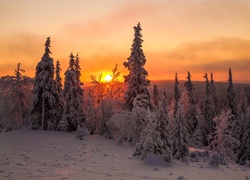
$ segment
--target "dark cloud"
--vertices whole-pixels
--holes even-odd
[[[210,62],[203,64],[195,65],[191,68],[193,69],[197,69],[206,71],[211,72],[219,72],[224,69],[229,67],[234,69],[240,72],[240,71],[244,71],[247,72],[249,70],[250,66],[250,56],[249,59],[245,59],[243,60],[239,59],[231,60],[216,62],[208,63]],[[249,73],[250,75],[250,72]]]

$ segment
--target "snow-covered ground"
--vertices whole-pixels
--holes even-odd
[[[153,158],[142,161],[132,156],[135,148],[128,145],[118,146],[115,141],[98,136],[88,136],[83,140],[77,140],[74,133],[68,133],[49,131],[35,131],[28,128],[23,128],[7,133],[0,133],[0,179],[82,179],[86,180],[93,179],[112,179],[116,180],[137,179],[163,179],[176,180],[187,179],[204,180],[208,179],[215,180],[239,180],[250,179],[250,169],[245,167],[240,166],[234,163],[216,168],[211,166],[204,159],[200,158],[198,162],[183,163],[175,160],[169,165],[162,162],[157,161]]]

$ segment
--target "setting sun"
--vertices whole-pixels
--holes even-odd
[[[108,75],[104,76],[104,81],[106,82],[110,82],[112,80],[112,76],[110,74],[106,74]]]

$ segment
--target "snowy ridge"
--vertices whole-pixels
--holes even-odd
[[[135,148],[126,144],[117,146],[115,141],[99,136],[85,136],[83,141],[75,139],[75,133],[68,133],[52,131],[35,131],[28,128],[23,128],[10,132],[4,133],[0,133],[0,140],[1,144],[0,149],[0,179],[84,179],[88,180],[103,179],[131,179],[135,180],[140,179],[168,179],[172,180],[179,179],[222,179],[233,180],[246,179],[250,178],[250,169],[231,162],[228,165],[217,168],[212,168],[208,161],[205,157],[201,157],[195,160],[191,158],[185,161],[175,160],[170,164],[166,163],[159,157],[155,158],[154,155],[150,155],[143,161],[136,157],[132,157]]]

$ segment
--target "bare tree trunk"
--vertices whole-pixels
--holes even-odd
[[[43,86],[43,90],[42,101],[42,124],[41,129],[44,130],[45,130],[45,117],[44,119],[45,115],[45,101],[44,92],[44,88]]]

